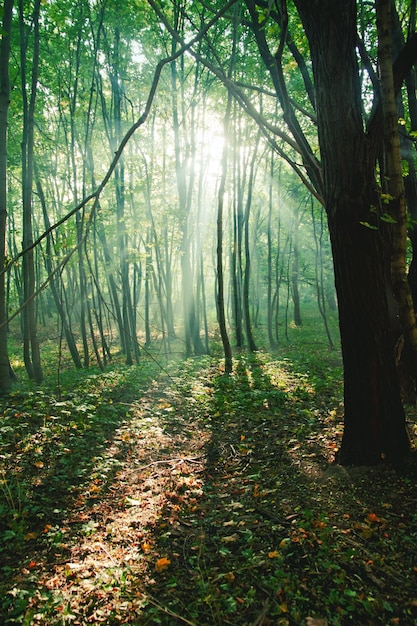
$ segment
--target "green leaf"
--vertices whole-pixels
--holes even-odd
[[[369,222],[365,221],[360,221],[360,224],[372,230],[378,230],[378,228],[377,227],[370,224]]]
[[[395,224],[397,222],[392,216],[387,213],[385,213],[380,216],[380,218],[381,220],[387,223]]]
[[[384,204],[388,204],[395,198],[391,195],[386,193],[381,193],[380,195],[381,199]]]

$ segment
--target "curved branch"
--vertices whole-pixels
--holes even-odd
[[[86,206],[91,200],[95,200],[92,210],[94,212],[98,201],[102,193],[110,179],[118,163],[127,144],[133,135],[146,121],[150,113],[162,71],[164,66],[175,60],[187,51],[206,34],[207,31],[218,18],[216,16],[202,28],[196,36],[187,43],[183,42],[181,47],[171,55],[159,61],[156,67],[153,79],[143,113],[125,134],[104,177],[96,190],[85,198],[69,212],[40,235],[31,245],[27,247],[18,254],[8,263],[7,267],[0,271],[0,275],[6,272],[9,267],[15,263],[28,252],[36,247],[52,232],[67,221],[74,215]],[[237,1],[235,0],[230,0],[219,13],[221,14],[229,7]],[[24,304],[19,310],[20,310],[26,305]]]

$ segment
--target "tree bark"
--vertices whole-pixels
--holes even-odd
[[[2,33],[0,47],[0,394],[6,393],[10,389],[13,378],[9,362],[7,339],[6,288],[5,270],[7,214],[7,137],[8,115],[10,96],[9,62],[10,52],[10,41],[12,21],[13,0],[5,0],[3,8]]]
[[[391,13],[391,0],[377,0],[376,4],[378,39],[378,56],[380,71],[381,95],[384,135],[384,166],[383,171],[384,177],[383,190],[386,194],[385,212],[389,214],[392,222],[391,227],[392,246],[391,253],[391,278],[393,292],[397,303],[402,332],[408,345],[412,348],[414,371],[416,366],[417,348],[417,332],[416,319],[410,287],[407,277],[406,259],[407,249],[407,209],[405,191],[403,182],[397,107],[394,85],[392,58]]]
[[[323,173],[323,193],[328,220],[334,263],[335,281],[339,304],[339,319],[344,369],[344,391],[345,427],[338,459],[342,464],[374,464],[385,458],[398,461],[409,451],[409,443],[396,371],[390,328],[387,294],[389,283],[389,262],[372,211],[378,200],[375,177],[375,164],[372,160],[361,114],[361,98],[356,55],[356,0],[294,0],[309,40],[316,90],[318,131]]]
[[[30,95],[28,99],[27,88],[28,79],[26,69],[27,42],[23,1],[19,0],[19,6],[21,77],[24,113],[23,118],[22,149],[22,184],[23,230],[22,247],[24,252],[22,263],[24,290],[24,307],[22,312],[23,326],[23,345],[25,366],[29,377],[38,383],[42,381],[43,375],[41,365],[39,344],[37,336],[36,307],[34,298],[36,281],[35,276],[32,223],[32,190],[34,166],[34,119],[38,80],[39,50],[39,16],[41,0],[35,0],[32,19],[33,25],[33,55],[30,85]]]

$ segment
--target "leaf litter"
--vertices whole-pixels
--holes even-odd
[[[417,474],[414,461],[400,471],[387,465],[370,468],[345,468],[332,464],[342,435],[341,383],[333,371],[319,377],[294,372],[289,360],[273,361],[261,353],[236,360],[233,377],[221,376],[216,359],[186,362],[169,377],[156,375],[140,393],[123,379],[104,380],[98,375],[78,396],[56,399],[49,393],[16,394],[4,408],[1,435],[0,581],[0,615],[4,624],[118,624],[273,625],[417,624]],[[415,440],[415,415],[410,411],[411,434]]]

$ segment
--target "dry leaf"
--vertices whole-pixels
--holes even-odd
[[[221,539],[222,543],[232,543],[238,540],[238,538],[239,538],[237,533],[232,534],[234,535],[226,536]]]
[[[155,565],[155,570],[158,574],[159,573],[166,570],[169,566],[171,564],[170,560],[164,557],[161,557],[163,558],[158,559]]]
[[[29,532],[24,535],[24,540],[27,541],[37,538],[38,534],[37,532]]]

